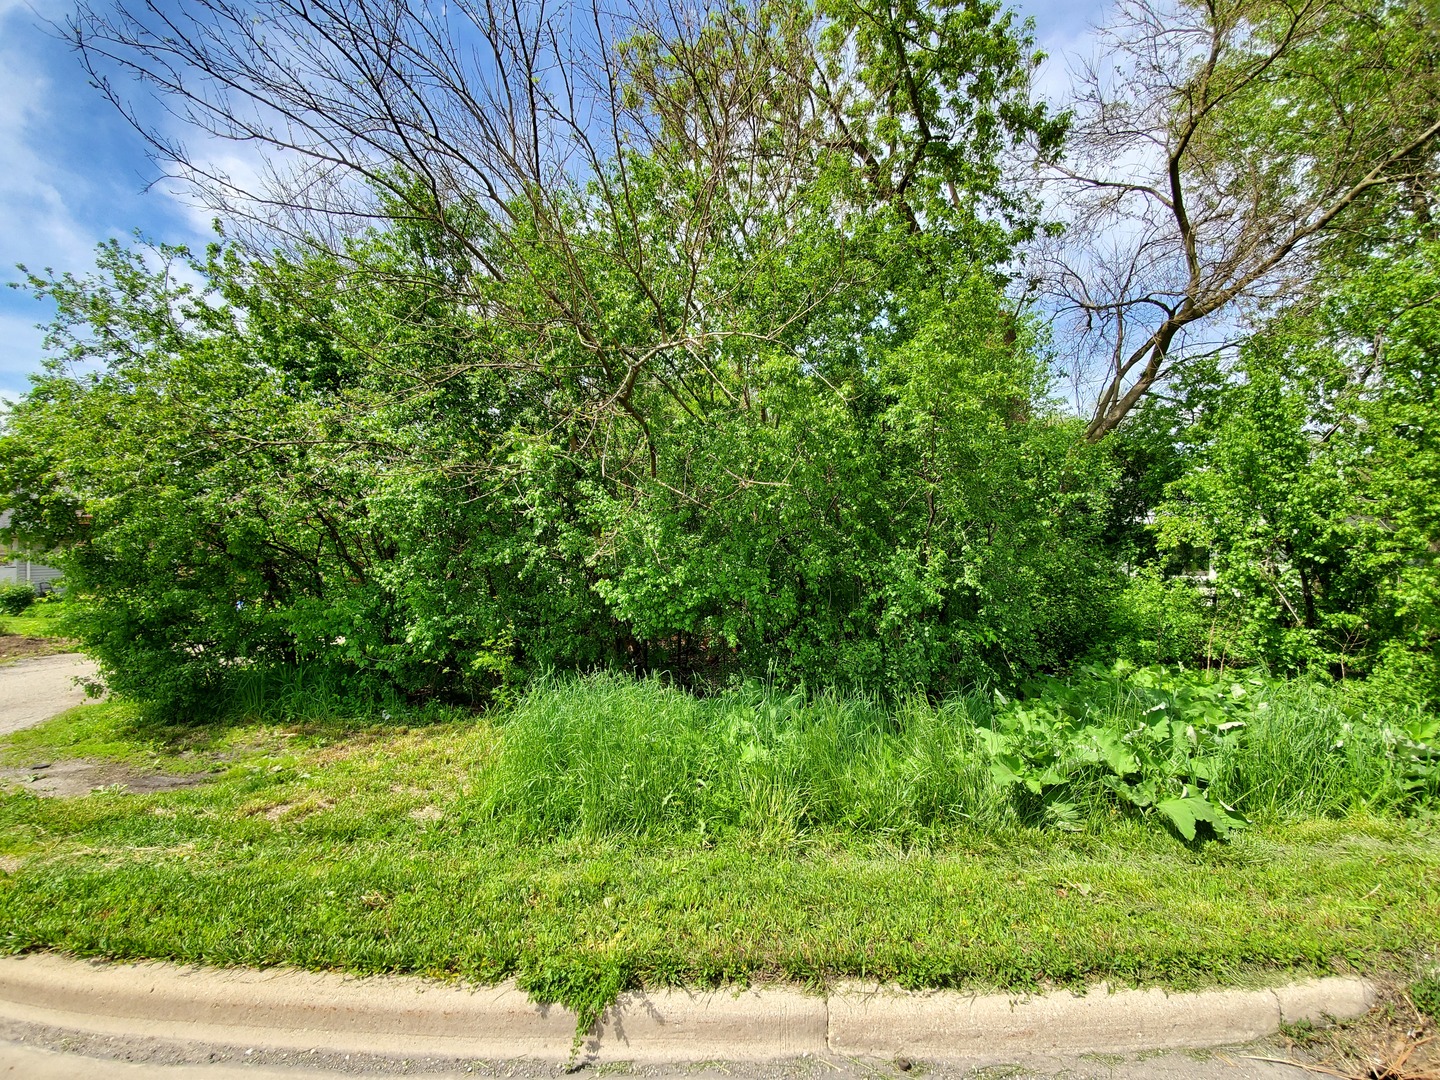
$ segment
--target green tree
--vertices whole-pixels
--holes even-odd
[[[1194,468],[1171,486],[1172,499],[1160,509],[1162,543],[1189,543],[1209,551],[1217,570],[1219,598],[1238,622],[1251,656],[1291,670],[1322,663],[1338,676],[1381,672],[1408,692],[1436,701],[1436,647],[1440,640],[1440,581],[1437,448],[1440,310],[1440,254],[1433,243],[1419,243],[1359,270],[1330,276],[1314,307],[1276,320],[1244,346],[1241,377],[1214,388],[1199,423],[1185,434],[1199,448]]]
[[[1092,637],[1114,569],[1096,540],[1107,518],[1110,467],[1048,403],[1046,370],[987,267],[933,260],[944,240],[895,227],[896,215],[874,220],[867,243],[886,257],[887,289],[854,292],[815,313],[783,342],[735,334],[687,354],[711,379],[666,361],[633,382],[627,408],[597,407],[593,359],[574,337],[487,319],[474,308],[468,254],[427,223],[408,222],[349,241],[345,253],[255,261],[219,247],[202,261],[176,249],[102,248],[97,275],[33,278],[32,287],[58,304],[53,360],[7,421],[3,477],[20,529],[55,547],[81,600],[75,629],[100,658],[115,690],[162,705],[195,708],[236,676],[301,667],[363,692],[476,700],[541,668],[621,664],[701,679],[770,671],[798,681],[937,691],[1065,663]],[[613,297],[612,318],[625,319],[627,296],[602,263],[592,279]],[[803,265],[773,270],[775,292],[806,273]],[[830,240],[817,229],[816,258]]]
[[[1359,5],[1343,0],[1219,0],[1170,4],[1125,0],[1106,29],[1104,58],[1082,73],[1075,92],[1075,121],[1064,159],[1049,175],[1052,191],[1066,203],[1067,233],[1038,255],[1036,270],[1059,309],[1074,317],[1072,349],[1080,378],[1094,390],[1090,438],[1110,434],[1152,391],[1206,357],[1257,307],[1299,296],[1325,266],[1325,249],[1361,233],[1394,238],[1402,217],[1428,215],[1440,126],[1440,44],[1433,7],[1427,0],[1395,0]],[[1387,217],[1373,212],[1378,204],[1398,210]]]

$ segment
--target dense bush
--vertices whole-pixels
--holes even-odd
[[[38,597],[37,591],[31,586],[26,584],[0,583],[0,613],[11,615],[19,615],[32,605]]]
[[[1216,622],[1231,635],[1230,654],[1284,672],[1324,669],[1336,678],[1376,675],[1404,699],[1440,704],[1440,373],[1440,318],[1432,301],[1440,282],[1440,244],[1422,242],[1339,280],[1328,280],[1317,304],[1277,319],[1244,343],[1238,371],[1216,372],[1208,383],[1188,387],[1193,421],[1176,430],[1191,459],[1157,508],[1159,545],[1170,552],[1202,550],[1216,571]]]
[[[633,389],[642,416],[584,417],[583,388],[558,373],[487,361],[494,335],[459,306],[435,301],[443,273],[417,257],[402,230],[362,241],[356,253],[386,275],[344,281],[326,278],[325,267],[251,264],[219,253],[191,267],[209,286],[177,289],[139,250],[107,245],[97,277],[38,284],[65,312],[52,338],[69,359],[57,360],[8,419],[4,483],[39,496],[17,507],[17,525],[59,550],[76,601],[70,628],[103,665],[112,690],[171,708],[196,708],[243,673],[301,667],[354,693],[483,702],[543,670],[616,666],[706,684],[736,674],[894,694],[1012,681],[1083,655],[1102,636],[1119,571],[1100,541],[1113,479],[1109,455],[1047,401],[1046,373],[988,276],[962,266],[901,284],[865,317],[858,343],[826,351],[828,334],[854,341],[855,312],[847,306],[817,315],[804,361],[789,349],[722,350],[709,362],[751,368],[677,402],[661,376]],[[385,356],[354,343],[356,325],[385,338]],[[280,301],[303,288],[304,310]]]
[[[249,46],[200,18],[186,54],[199,82],[229,71],[208,118],[255,78],[261,101],[309,101],[325,175],[349,175],[317,206],[319,230],[276,251],[218,243],[203,259],[181,249],[103,244],[95,275],[31,275],[31,290],[55,305],[48,366],[3,421],[0,494],[14,533],[57,554],[76,599],[67,622],[119,694],[188,713],[274,687],[292,712],[308,689],[375,703],[508,701],[542,672],[620,669],[709,690],[749,677],[901,700],[1016,686],[1090,662],[1182,663],[1375,681],[1376,695],[1427,708],[1440,704],[1440,253],[1424,198],[1403,207],[1370,166],[1314,167],[1312,139],[1252,174],[1279,118],[1421,88],[1371,56],[1426,57],[1434,45],[1398,7],[1367,23],[1327,7],[1302,48],[1287,36],[1255,71],[1336,69],[1336,85],[1298,98],[1262,79],[1196,113],[1170,82],[1138,83],[1139,131],[1103,109],[1076,129],[1092,155],[1188,129],[1164,185],[1194,188],[1206,210],[1195,234],[1145,241],[1126,283],[1067,269],[1048,285],[1074,303],[1104,361],[1075,380],[1104,383],[1088,425],[1057,404],[1049,344],[1014,269],[1023,244],[1051,235],[1028,179],[1005,166],[1020,148],[1053,165],[1070,121],[1032,98],[1033,35],[998,3],[937,1],[875,16],[849,3],[717,6],[668,26],[616,17],[608,143],[589,120],[566,129],[528,83],[520,94],[555,140],[517,155],[502,124],[457,84],[394,71],[347,84],[310,36],[333,22],[364,40],[376,31],[361,9],[271,18],[269,31],[298,45],[296,68],[252,68]],[[1154,188],[1098,180],[1091,239],[1149,235],[1124,205],[1155,196],[1186,234],[1185,211]],[[1131,786],[1119,754],[1094,760],[1139,808],[1169,806],[1210,781],[1138,729],[1181,792]],[[446,120],[417,144],[369,111],[434,90]],[[1197,351],[1199,320],[1259,297],[1239,346]],[[173,91],[174,28],[141,32],[122,34]],[[1253,13],[1214,38],[1245,56],[1279,26]],[[1434,134],[1393,159],[1379,131],[1405,130],[1421,97],[1362,139],[1383,173]],[[1094,725],[1069,705],[1029,717],[1068,738]],[[1297,176],[1340,193],[1330,210],[1295,210]],[[386,25],[423,55],[438,42],[419,22],[384,19]],[[1306,250],[1294,298],[1271,277]],[[379,124],[357,163],[333,154]],[[997,729],[1023,764],[1028,728]],[[502,51],[527,38],[476,24]],[[1285,242],[1266,224],[1311,220]],[[1164,319],[1146,339],[1138,314]],[[467,138],[490,153],[454,153]]]
[[[1135,572],[1118,594],[1112,610],[1107,636],[1096,651],[1138,664],[1210,664],[1224,658],[1226,629],[1213,603],[1205,598],[1194,581],[1184,575],[1166,579],[1152,563]],[[1222,639],[1217,642],[1217,628]]]
[[[327,265],[249,262],[219,250],[190,268],[206,285],[193,291],[135,249],[106,245],[97,277],[36,282],[62,309],[51,341],[62,353],[8,417],[0,482],[16,499],[14,529],[57,554],[76,595],[67,626],[100,659],[113,690],[165,707],[196,711],[233,683],[283,685],[299,669],[356,700],[504,700],[541,671],[613,667],[713,688],[739,675],[895,697],[1013,686],[1082,661],[1260,666],[1277,673],[1370,677],[1380,696],[1433,708],[1440,696],[1440,567],[1435,433],[1436,321],[1412,296],[1434,285],[1434,246],[1362,279],[1304,318],[1281,321],[1246,342],[1239,369],[1188,383],[1179,401],[1148,406],[1118,439],[1092,445],[1053,405],[1037,344],[987,276],[963,265],[922,280],[905,273],[856,326],[858,297],[814,317],[803,356],[779,347],[713,358],[742,371],[701,398],[675,399],[661,373],[631,391],[639,415],[587,415],[582,379],[504,359],[509,347],[459,305],[435,300],[446,274],[399,228],[352,242],[374,275],[338,280]],[[1375,330],[1376,311],[1392,310],[1383,365],[1358,385],[1346,350]],[[356,326],[388,342],[382,357],[358,341]]]

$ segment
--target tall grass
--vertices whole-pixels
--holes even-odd
[[[544,681],[502,718],[501,746],[477,797],[482,816],[534,836],[722,836],[743,833],[787,842],[817,831],[855,832],[909,841],[965,829],[982,832],[1041,822],[1033,791],[997,780],[993,752],[983,736],[1012,705],[977,692],[935,704],[918,697],[895,704],[834,694],[788,695],[754,685],[701,700],[653,681],[599,675]],[[1358,709],[1343,690],[1315,683],[1255,681],[1245,703],[1243,731],[1221,757],[1209,790],[1253,818],[1275,820],[1403,810],[1407,793],[1399,783],[1388,734],[1397,717]],[[1079,698],[1087,723],[1132,733],[1154,713],[1155,695],[1115,677],[1067,687],[1070,709]],[[1061,756],[1062,794],[1077,807],[1069,828],[1099,828],[1136,808],[1117,797],[1104,772],[1077,749],[1073,759]]]
[[[413,726],[460,719],[474,714],[471,709],[436,700],[416,702],[382,682],[357,679],[353,673],[318,664],[236,666],[219,690],[190,716],[185,716],[178,726],[237,725],[259,722],[337,731],[391,725]],[[144,708],[150,721],[168,726],[176,724],[174,711]]]
[[[778,694],[755,686],[700,700],[657,683],[603,675],[580,680],[551,681],[533,690],[506,720],[502,746],[489,781],[485,809],[527,832],[550,834],[637,834],[675,832],[717,835],[739,830],[782,839],[819,827],[908,836],[963,822],[993,822],[999,812],[974,733],[989,711],[983,698],[956,698],[937,710],[919,699],[889,708],[871,699]]]
[[[1363,808],[1396,809],[1404,800],[1387,732],[1393,732],[1412,710],[1383,708],[1370,701],[1364,708],[1341,688],[1303,679],[1274,684],[1262,694],[1259,708],[1216,784],[1228,799],[1244,806],[1250,814],[1275,819],[1340,815]]]

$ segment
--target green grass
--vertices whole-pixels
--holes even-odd
[[[395,724],[241,722],[198,727],[158,724],[128,704],[88,705],[2,743],[5,759],[91,757],[186,771],[219,770],[206,786],[147,796],[101,794],[50,801],[19,792],[0,799],[0,946],[122,958],[454,975],[487,982],[514,975],[538,997],[583,1005],[624,986],[850,978],[892,979],[906,985],[1017,988],[1107,980],[1183,987],[1261,981],[1340,968],[1393,968],[1440,944],[1440,837],[1427,817],[1406,818],[1392,802],[1368,807],[1324,778],[1307,802],[1305,777],[1260,785],[1244,779],[1275,759],[1284,724],[1231,765],[1257,797],[1252,826],[1227,843],[1182,844],[1151,820],[1098,804],[1076,834],[1030,825],[1010,792],[998,789],[973,752],[979,700],[887,710],[874,702],[787,698],[752,690],[701,701],[652,685],[602,679],[542,687],[508,714],[463,717],[441,711]]]
[[[32,606],[19,615],[0,615],[0,633],[39,638],[52,638],[62,636],[59,629],[59,621],[64,611],[58,603],[39,603]]]
[[[840,977],[894,979],[912,986],[1026,987],[1107,978],[1185,987],[1329,970],[1337,961],[1365,968],[1435,943],[1440,916],[1440,855],[1433,841],[1389,828],[1360,825],[1254,835],[1223,851],[1185,853],[1124,831],[1085,843],[1014,837],[907,853],[845,844],[784,852],[736,845],[708,848],[577,842],[536,845],[478,843],[453,826],[409,824],[401,814],[369,827],[319,799],[291,799],[291,820],[277,825],[259,816],[220,833],[171,795],[147,799],[152,821],[64,823],[6,806],[6,830],[32,835],[14,846],[22,867],[4,880],[0,930],[7,949],[49,948],[118,958],[155,957],[212,964],[293,965],[322,969],[455,974],[486,982],[518,973],[532,983],[546,973],[619,971],[624,985],[691,984],[783,978],[813,983]],[[40,851],[32,839],[38,829],[65,839]]]
[[[528,696],[502,723],[502,748],[479,804],[501,828],[536,838],[571,836],[687,836],[699,841],[734,833],[788,840],[825,830],[908,843],[966,830],[984,833],[1044,821],[1044,800],[1022,786],[998,782],[984,734],[1007,716],[985,695],[956,696],[937,706],[917,698],[888,707],[879,701],[829,696],[778,695],[755,686],[700,700],[650,682],[597,677],[549,684]],[[1382,814],[1403,809],[1440,788],[1440,761],[1431,770],[1429,785],[1414,786],[1396,752],[1399,726],[1413,719],[1406,713],[1358,709],[1342,690],[1318,684],[1258,681],[1208,723],[1239,722],[1240,733],[1213,757],[1211,793],[1256,820],[1276,823],[1362,811]],[[1101,829],[1136,809],[1117,794],[1111,773],[1087,758],[1083,738],[1055,748],[1053,791],[1077,807],[1074,827]],[[1155,715],[1155,695],[1118,679],[1099,679],[1071,692],[1096,723],[1131,740]],[[1183,757],[1189,750],[1183,717],[1177,724]],[[1161,713],[1167,749],[1171,742],[1169,714]],[[1182,781],[1161,776],[1177,794]]]
[[[863,699],[774,694],[757,687],[700,700],[653,683],[600,677],[549,685],[525,699],[504,724],[502,748],[480,806],[502,825],[531,836],[689,834],[700,843],[717,834],[742,833],[784,841],[821,829],[906,840],[966,825],[988,828],[1004,816],[1005,796],[995,791],[977,747],[976,727],[988,719],[988,707],[977,698],[957,699],[941,710],[917,700],[894,708]]]
[[[21,765],[39,760],[88,759],[117,762],[176,773],[212,771],[239,757],[261,755],[283,748],[285,740],[266,726],[224,727],[168,726],[146,722],[140,709],[132,703],[117,700],[71,708],[40,726],[15,732],[0,740],[0,764]]]
[[[590,1012],[625,986],[704,985],[784,979],[815,985],[841,978],[892,979],[904,985],[1020,989],[1108,980],[1177,987],[1248,983],[1343,968],[1405,972],[1440,944],[1440,838],[1423,803],[1398,799],[1390,716],[1370,716],[1319,684],[1266,685],[1214,783],[1252,816],[1231,842],[1183,842],[1080,768],[1067,782],[1085,809],[1075,833],[1043,827],[1025,790],[996,781],[979,735],[996,717],[987,697],[956,698],[942,706],[780,695],[754,687],[699,699],[650,683],[600,677],[540,685],[512,710],[480,716],[436,708],[389,721],[381,712],[356,721],[290,706],[287,724],[248,718],[234,708],[204,726],[166,723],[125,702],[82,707],[0,742],[0,761],[85,757],[215,777],[203,786],[147,796],[102,792],[72,800],[0,795],[0,949],[60,949],[83,956],[455,976],[487,982],[515,975],[533,994]],[[1149,700],[1122,690],[1093,708],[1119,724]]]

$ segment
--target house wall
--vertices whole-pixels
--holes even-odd
[[[30,584],[40,591],[46,591],[52,582],[61,576],[60,571],[52,567],[32,561],[25,552],[14,550],[0,540],[0,560],[7,560],[0,563],[0,583],[11,584]],[[11,516],[8,510],[0,514],[0,530],[8,526]]]
[[[62,573],[57,569],[25,559],[15,559],[0,565],[0,583],[8,583],[29,584],[44,592]]]

